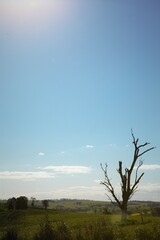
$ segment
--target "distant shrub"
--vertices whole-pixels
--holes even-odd
[[[19,239],[18,235],[18,231],[16,227],[14,226],[10,227],[9,226],[4,234],[3,233],[2,240],[18,240]]]
[[[111,214],[111,213],[108,208],[109,207],[104,207],[103,209],[103,213],[106,214]]]

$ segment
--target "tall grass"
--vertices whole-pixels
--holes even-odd
[[[122,224],[119,222],[119,218],[116,216],[100,214],[71,213],[48,211],[47,212],[36,209],[38,210],[26,211],[26,215],[19,211],[13,213],[4,212],[0,217],[0,235],[0,239],[3,240],[129,240],[156,240],[160,239],[160,227],[159,218],[148,217],[144,218],[143,225],[140,218],[135,216],[130,218],[128,221]]]
[[[33,240],[72,240],[71,232],[68,227],[64,222],[65,221],[57,222],[56,226],[53,226],[53,225],[47,218],[44,223],[41,224],[38,232],[34,235]]]
[[[77,229],[77,232],[73,238],[75,240],[81,239],[86,240],[114,240],[115,238],[113,228],[109,221],[104,220],[106,219],[102,219],[97,222],[91,223],[92,222],[88,223],[86,222],[85,226]]]
[[[1,239],[2,240],[18,240],[19,239],[18,235],[18,231],[16,227],[14,226],[9,227],[7,228],[5,233],[3,235]]]
[[[148,225],[148,224],[145,226],[141,226],[136,229],[136,240],[156,240],[160,239],[160,223],[158,224],[152,224]]]

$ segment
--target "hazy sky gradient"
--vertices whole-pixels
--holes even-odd
[[[133,150],[131,134],[131,128],[133,128],[135,136],[140,138],[141,143],[148,141],[157,148],[143,156],[144,164],[143,168],[145,173],[140,185],[140,190],[133,199],[160,200],[160,75],[160,2],[156,0],[63,0],[0,0],[0,122],[0,183],[1,193],[0,198],[5,198],[22,195],[39,198],[59,198],[64,197],[75,198],[106,199],[104,188],[99,184],[99,180],[103,180],[103,174],[100,168],[100,163],[108,163],[110,176],[117,189],[119,182],[116,172],[119,160],[123,161],[125,167],[129,167],[133,156]]]

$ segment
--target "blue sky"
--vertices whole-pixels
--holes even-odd
[[[103,180],[103,174],[100,168],[100,163],[108,163],[109,167],[108,171],[119,195],[119,180],[116,171],[119,159],[123,161],[126,167],[130,165],[133,155],[133,147],[131,133],[131,128],[133,128],[135,136],[139,138],[141,143],[148,141],[157,148],[143,156],[144,164],[141,169],[145,174],[139,186],[140,191],[132,199],[160,200],[160,194],[160,109],[160,44],[160,16],[159,12],[160,2],[156,0],[137,0],[133,1],[125,0],[73,0],[0,0],[0,117],[0,176],[1,198],[23,195],[39,199],[50,198],[85,198],[102,200],[106,199],[104,187],[99,184],[99,180]]]

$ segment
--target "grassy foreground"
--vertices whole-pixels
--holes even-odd
[[[57,240],[121,240],[128,240],[126,239],[135,240],[156,240],[160,239],[160,217],[144,216],[143,221],[140,216],[135,215],[130,217],[126,223],[120,223],[120,215],[107,215],[100,213],[91,213],[69,212],[58,211],[49,209],[46,211],[43,209],[29,209],[27,210],[21,210],[11,211],[5,210],[0,212],[0,239],[6,239],[37,240],[39,239],[48,240],[52,239]]]

